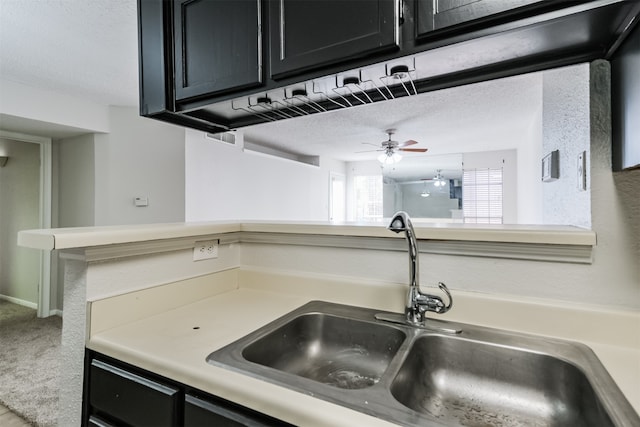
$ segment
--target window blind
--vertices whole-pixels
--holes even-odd
[[[354,177],[355,202],[355,212],[354,219],[357,220],[371,221],[380,220],[383,214],[383,186],[382,175],[376,176],[358,176]]]
[[[463,171],[463,215],[465,223],[496,224],[502,224],[503,220],[503,172],[502,168],[483,168],[479,169],[471,169]]]

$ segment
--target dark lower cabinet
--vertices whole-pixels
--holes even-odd
[[[85,380],[83,426],[98,427],[126,426],[181,427],[239,427],[290,426],[286,423],[255,411],[155,374],[93,352],[88,351],[85,372]]]
[[[222,404],[211,397],[202,398],[187,394],[185,398],[184,417],[184,427],[205,427],[209,426],[224,427],[242,427],[246,426],[259,427],[265,427],[286,424],[253,411],[249,411],[244,408],[240,411],[238,406],[235,408],[228,403]]]

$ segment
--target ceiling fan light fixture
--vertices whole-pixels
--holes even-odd
[[[381,164],[386,165],[397,163],[402,159],[401,155],[397,153],[388,153],[386,152],[378,156],[378,160]]]

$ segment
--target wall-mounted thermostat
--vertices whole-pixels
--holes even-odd
[[[546,182],[553,181],[559,178],[559,150],[555,150],[547,155],[542,159],[542,181]]]
[[[134,205],[137,207],[145,207],[149,205],[148,197],[135,197],[134,200]]]

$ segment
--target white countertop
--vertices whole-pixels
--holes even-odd
[[[224,346],[308,302],[306,298],[252,290],[236,290],[97,334],[91,338],[88,345],[91,349],[237,403],[296,425],[336,427],[340,426],[351,427],[355,425],[380,426],[389,426],[394,424],[331,403],[226,369],[208,364],[205,360],[208,354]]]
[[[232,290],[219,288],[218,294],[191,303],[133,320],[126,320],[128,310],[136,315],[137,307],[148,307],[145,294],[154,290],[142,291],[96,302],[91,334],[87,346],[94,350],[297,425],[314,426],[389,426],[388,422],[300,393],[207,363],[205,359],[207,355],[300,306],[323,295],[295,287],[295,292],[283,292],[282,278],[274,277],[260,282],[260,290],[246,278],[247,286]],[[493,298],[489,296],[457,295],[456,310],[460,316],[446,317],[452,320],[582,341],[592,348],[636,410],[640,412],[640,352],[639,337],[627,335],[638,331],[638,313],[592,312],[588,309],[540,305],[536,302],[495,298],[496,313],[485,317],[479,300]],[[378,295],[381,310],[396,305],[398,301],[383,292]],[[115,308],[125,318],[115,327],[111,315]],[[185,287],[176,287],[177,291],[162,289],[163,299],[170,300],[172,292],[184,292]],[[345,301],[338,301],[340,296],[331,299],[335,302],[354,303],[345,290]],[[611,325],[624,324],[611,334]],[[104,302],[101,311],[96,307]],[[152,298],[157,302],[159,293]]]
[[[66,228],[35,230],[23,230],[18,233],[18,245],[42,250],[69,249],[193,237],[239,232],[284,233],[322,235],[401,238],[386,230],[386,223],[350,223],[273,221],[269,222],[248,221],[240,222],[197,222],[91,227]],[[578,245],[596,245],[596,232],[582,228],[566,226],[528,225],[487,225],[440,223],[428,224],[414,224],[417,239],[478,241]]]

